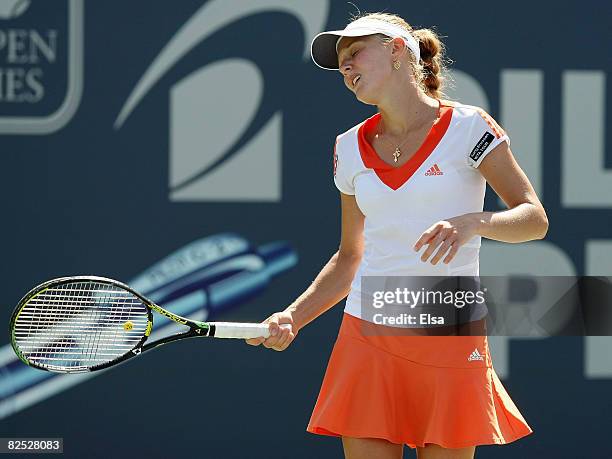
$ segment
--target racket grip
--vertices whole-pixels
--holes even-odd
[[[245,323],[223,322],[213,322],[208,325],[214,325],[215,329],[214,338],[227,338],[244,339],[257,338],[262,337],[267,339],[270,335],[268,324]],[[291,329],[291,324],[281,324],[280,327]]]

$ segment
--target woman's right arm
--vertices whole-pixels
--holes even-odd
[[[291,313],[295,327],[299,330],[347,296],[353,279],[362,257],[363,251],[363,235],[364,217],[356,203],[355,197],[341,193],[342,223],[341,237],[339,250],[333,255],[307,290],[284,311]]]
[[[364,216],[358,207],[354,196],[341,193],[341,204],[342,224],[340,245],[339,250],[335,253],[324,267],[310,286],[289,306],[282,312],[275,313],[263,322],[270,324],[271,336],[265,340],[262,338],[247,340],[247,343],[254,345],[264,344],[264,346],[276,350],[284,350],[291,342],[299,330],[339,302],[347,295],[363,254],[363,238]],[[292,325],[291,330],[279,328],[278,324],[288,323]]]

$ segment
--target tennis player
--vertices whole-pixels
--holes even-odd
[[[442,100],[443,45],[431,29],[415,30],[397,15],[374,13],[353,20],[344,30],[323,32],[312,41],[312,59],[321,68],[340,71],[345,85],[360,102],[378,107],[375,115],[337,137],[334,155],[334,181],[341,195],[342,225],[340,247],[312,284],[290,307],[267,318],[273,336],[247,342],[280,351],[287,348],[300,329],[348,295],[343,320],[307,431],[341,437],[346,458],[401,458],[404,443],[416,449],[419,459],[472,459],[477,445],[509,443],[531,433],[531,429],[507,393],[493,369],[486,336],[410,336],[385,332],[388,327],[362,319],[360,301],[363,276],[478,276],[480,237],[514,243],[543,238],[549,228],[546,214],[529,181],[513,157],[508,136],[492,118],[480,108]],[[508,207],[501,212],[482,212],[487,182]],[[292,330],[280,330],[278,323],[292,323]]]

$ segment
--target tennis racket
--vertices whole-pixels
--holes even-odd
[[[89,276],[55,278],[39,285],[26,294],[16,307],[10,322],[11,343],[18,357],[25,363],[35,368],[54,372],[71,373],[100,370],[118,364],[163,344],[191,337],[207,337],[244,339],[269,336],[268,324],[192,321],[166,310],[124,284],[108,278]],[[188,327],[186,331],[165,337],[153,342],[146,342],[153,328],[153,311]],[[282,327],[291,327],[287,323]]]

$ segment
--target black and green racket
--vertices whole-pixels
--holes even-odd
[[[120,363],[165,343],[193,337],[208,337],[244,339],[269,336],[268,324],[193,321],[169,312],[120,282],[102,277],[79,276],[53,279],[36,287],[26,294],[16,307],[10,322],[11,343],[18,357],[32,367],[53,372],[70,373],[99,370]],[[176,322],[189,327],[186,331],[165,337],[153,342],[146,342],[153,328],[153,310]]]

